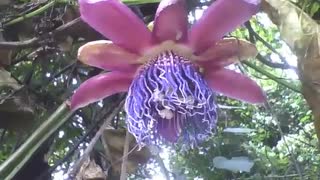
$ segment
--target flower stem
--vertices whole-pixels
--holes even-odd
[[[43,122],[27,140],[0,166],[0,179],[7,180],[11,180],[28,161],[39,147],[63,124],[66,122],[73,113],[73,112],[69,111],[69,107],[65,101],[47,120]]]

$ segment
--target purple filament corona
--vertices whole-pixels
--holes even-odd
[[[144,67],[133,81],[129,89],[126,103],[127,121],[128,129],[135,137],[140,146],[147,144],[159,144],[160,139],[165,139],[171,142],[183,141],[193,147],[208,137],[211,133],[213,128],[215,128],[217,119],[216,106],[214,99],[214,94],[202,77],[197,68],[189,60],[170,51],[168,51],[161,54],[152,60]]]

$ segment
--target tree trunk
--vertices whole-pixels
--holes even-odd
[[[319,34],[320,26],[307,14],[288,0],[264,0],[262,3],[262,10],[267,13],[272,22],[278,26],[282,38],[288,45],[298,58],[298,74],[302,84],[302,92],[313,113],[315,129],[319,141],[320,139],[320,50],[320,36]]]

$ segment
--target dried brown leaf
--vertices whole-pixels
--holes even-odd
[[[95,161],[88,159],[82,164],[82,165],[79,171],[79,172],[76,177],[76,180],[106,180],[107,176],[106,175],[103,171],[101,167],[96,164]]]
[[[114,173],[119,174],[121,170],[121,160],[123,156],[124,144],[125,142],[126,130],[122,129],[114,130],[116,129],[107,129],[104,133],[103,138],[107,145],[106,150],[107,154],[106,155],[110,160],[112,165],[112,169]],[[137,144],[135,138],[130,133],[130,139],[131,139],[129,147],[129,151],[127,163],[127,173],[134,173],[137,169],[139,164],[144,164],[150,159],[151,155],[150,151],[147,147],[143,147],[142,149],[138,151]],[[131,153],[130,151],[134,148],[135,148]]]

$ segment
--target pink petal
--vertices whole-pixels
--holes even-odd
[[[251,18],[251,16],[257,12],[259,8],[259,4],[261,0],[217,0],[207,9],[199,21],[192,27],[189,38],[190,42],[190,46],[194,49],[197,54],[205,50],[209,47],[215,42],[221,38],[227,33],[235,29],[235,28]]]
[[[120,70],[127,69],[131,67],[134,67],[134,65],[139,66],[137,59],[139,58],[139,56],[130,52],[129,52],[122,48],[114,44],[110,41],[104,40],[98,40],[100,41],[96,41],[90,42],[80,47],[78,53],[78,59],[82,62],[88,65],[100,68],[107,70]]]
[[[246,102],[253,103],[263,103],[267,100],[266,99],[265,95],[261,88],[257,85],[257,83],[248,77],[244,75],[231,70],[225,69],[219,69],[221,70],[213,71],[208,71],[204,73],[204,76],[210,87],[215,91],[223,94],[232,98],[238,99]]]
[[[108,96],[121,92],[126,92],[128,89],[131,83],[133,76],[133,72],[125,72],[127,73],[119,72],[108,72],[110,73],[101,74],[93,77],[89,79],[80,85],[80,86],[72,97],[71,100],[71,109],[74,110],[85,106],[89,104],[100,100]]]
[[[247,41],[234,38],[229,38],[221,40],[220,40],[215,44],[207,49],[205,52],[201,53],[200,54],[197,58],[197,62],[200,66],[207,67],[207,66],[214,67],[223,67],[234,63],[239,61],[244,60],[251,58],[254,58],[257,54],[258,53],[256,48],[255,45],[248,42]]]
[[[154,25],[153,36],[154,37],[156,41],[160,41],[161,42],[167,40],[181,41],[185,41],[187,38],[187,27],[188,23],[187,18],[187,12],[185,2],[185,0],[162,0],[160,3],[156,13]]]
[[[142,52],[146,48],[150,46],[151,40],[151,33],[140,19],[125,5],[118,0],[79,0],[81,16],[83,20],[96,30],[111,40],[118,45],[128,49],[133,52]]]

